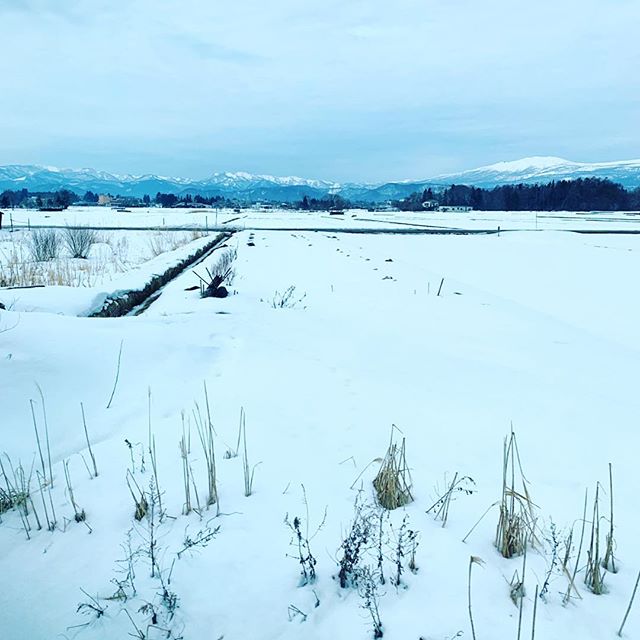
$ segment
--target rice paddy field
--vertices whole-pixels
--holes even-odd
[[[640,257],[637,216],[621,214],[413,214],[355,211],[336,216],[274,210],[235,212],[151,210],[118,213],[96,208],[68,210],[60,220],[34,213],[0,234],[0,273],[21,272],[0,293],[0,509],[0,630],[10,640],[64,638],[363,639],[381,637],[398,640],[615,638],[624,620],[621,637],[640,638],[640,604],[634,603],[625,619],[640,567],[638,493],[640,307],[636,296]],[[138,289],[211,240],[221,229],[233,233],[223,244],[164,284],[142,311],[109,318],[89,317],[105,301]],[[38,262],[31,253],[34,232],[41,226],[96,228],[87,258],[73,258],[62,242],[58,257]],[[201,281],[218,272],[222,254],[233,252],[233,272],[225,279],[226,298],[201,297]]]

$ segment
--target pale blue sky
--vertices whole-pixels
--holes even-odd
[[[374,181],[422,177],[530,155],[554,155],[582,161],[640,158],[639,0],[371,0],[230,0],[2,0],[0,7],[0,164],[31,163],[73,167],[89,166],[121,173],[155,173],[202,177],[214,171],[235,170],[330,179]]]

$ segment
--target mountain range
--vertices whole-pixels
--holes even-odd
[[[66,188],[81,194],[87,191],[140,197],[146,194],[154,196],[157,192],[225,197],[248,201],[293,202],[306,196],[320,198],[334,193],[353,201],[377,203],[405,197],[414,192],[430,187],[435,189],[452,184],[464,184],[482,187],[491,187],[503,184],[532,183],[546,183],[554,180],[590,177],[608,178],[628,188],[640,188],[640,160],[594,163],[575,162],[555,157],[531,157],[514,161],[498,163],[457,173],[437,175],[423,180],[390,182],[373,184],[345,183],[305,179],[297,177],[278,177],[237,172],[215,173],[204,179],[177,178],[154,175],[118,175],[92,169],[62,169],[32,165],[12,165],[0,166],[0,191],[26,189],[33,192],[50,191]]]

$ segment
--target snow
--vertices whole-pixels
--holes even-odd
[[[470,231],[525,230],[640,231],[640,215],[632,212],[502,212],[473,211],[464,213],[452,212],[431,212],[369,211],[361,209],[348,210],[341,216],[331,215],[327,212],[302,211],[274,208],[248,208],[237,212],[231,209],[180,209],[149,207],[134,208],[126,212],[120,212],[104,207],[71,207],[64,212],[56,213],[22,210],[14,210],[11,215],[15,226],[92,226],[108,229],[159,229],[208,230],[293,229],[333,229],[349,231],[424,231],[430,228],[437,229]]]
[[[50,270],[54,275],[50,278],[55,282],[58,277],[70,283],[34,288],[0,288],[0,302],[13,311],[43,311],[68,315],[88,315],[102,306],[106,299],[116,297],[123,292],[143,288],[155,275],[163,273],[212,240],[212,235],[183,231],[172,232],[130,231],[102,232],[87,259],[73,259],[62,255],[58,260],[35,264],[46,275]],[[29,267],[33,264],[28,251],[29,231],[21,230],[13,233],[0,231],[0,277],[3,269],[15,256]],[[39,281],[19,284],[43,284]],[[159,255],[152,257],[153,253],[160,251]]]
[[[464,236],[353,234],[330,231],[238,231],[232,242],[238,249],[233,296],[203,300],[187,289],[198,281],[190,269],[171,283],[142,316],[113,319],[78,318],[42,312],[0,312],[0,364],[1,448],[16,462],[39,467],[29,405],[32,398],[40,415],[39,383],[46,400],[55,482],[52,495],[60,523],[74,514],[64,488],[62,460],[69,458],[75,496],[94,532],[72,521],[54,532],[35,531],[28,542],[15,512],[1,514],[0,617],[5,638],[15,640],[59,637],[97,639],[125,637],[134,630],[122,607],[146,630],[145,616],[137,610],[158,591],[144,556],[136,564],[138,596],[126,603],[108,600],[128,530],[139,545],[147,525],[135,523],[125,475],[132,462],[125,441],[147,443],[149,389],[163,505],[169,515],[158,528],[159,561],[166,573],[174,562],[170,586],[181,599],[170,628],[186,638],[371,638],[371,629],[356,590],[342,590],[335,581],[337,549],[352,517],[358,488],[372,501],[371,480],[386,449],[392,423],[405,435],[415,501],[391,515],[396,527],[407,514],[410,526],[420,531],[416,575],[407,572],[400,590],[387,583],[381,590],[380,611],[386,639],[471,637],[467,608],[467,574],[470,554],[486,562],[473,570],[473,613],[478,638],[515,638],[519,613],[509,599],[509,582],[523,559],[503,560],[493,548],[497,511],[491,511],[463,544],[462,538],[500,494],[502,441],[513,423],[543,540],[552,519],[564,536],[572,526],[577,539],[585,487],[608,486],[608,462],[614,469],[618,574],[607,576],[608,594],[595,597],[584,588],[581,571],[576,582],[582,598],[561,606],[567,580],[555,571],[546,603],[538,601],[536,637],[549,639],[613,637],[622,619],[640,563],[637,503],[638,400],[638,306],[634,294],[640,258],[640,241],[636,235],[583,235],[562,230],[565,222],[550,218],[543,232],[528,228],[500,234]],[[203,384],[206,380],[215,425],[221,516],[213,509],[184,517],[178,441],[195,405],[204,406]],[[311,543],[317,561],[318,582],[301,588],[284,515],[306,517],[301,484],[305,488],[312,531],[327,511],[326,523]],[[446,528],[425,513],[455,471],[475,479],[477,492],[454,501]],[[549,564],[548,546],[528,553],[523,635],[529,637],[535,585],[541,585]],[[255,465],[254,494],[243,496],[242,457],[223,459],[224,450],[236,447],[240,407],[245,408],[249,463]],[[176,558],[186,533],[220,525],[220,532],[206,547]],[[100,476],[90,480],[79,454],[87,455],[79,403],[83,403]],[[202,456],[192,418],[192,461],[201,501],[207,490]],[[74,612],[86,598],[81,588],[107,606],[105,616],[94,622]],[[299,302],[291,308],[273,309],[273,295],[293,285]],[[640,637],[640,611],[632,610],[624,636]],[[122,345],[120,376],[111,408],[107,407]],[[307,621],[288,620],[289,604],[307,613]],[[134,477],[145,488],[152,476],[148,468]],[[583,223],[602,230],[614,222],[601,222]]]
[[[628,187],[637,187],[637,173],[640,169],[640,160],[633,160],[602,162],[577,162],[551,156],[535,156],[512,161],[501,162],[453,174],[447,174],[436,176],[433,181],[448,184],[459,182],[471,184],[491,184],[495,185],[520,181],[538,181],[542,183],[549,182],[554,179],[570,179],[594,176],[602,178],[606,177],[616,182],[621,182]]]
[[[508,172],[506,171],[519,172],[531,169],[537,170],[554,168],[558,166],[563,166],[574,163],[559,157],[547,156],[534,156],[512,161],[505,161],[479,168],[477,171],[486,170],[492,170],[498,172]]]

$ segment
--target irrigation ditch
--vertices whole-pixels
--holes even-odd
[[[209,242],[161,273],[154,276],[141,288],[128,290],[106,299],[100,308],[91,312],[88,317],[110,318],[119,317],[131,314],[138,315],[148,308],[152,302],[158,298],[163,288],[187,269],[204,260],[216,250],[226,246],[226,241],[234,234],[230,232],[224,232],[217,235]]]

